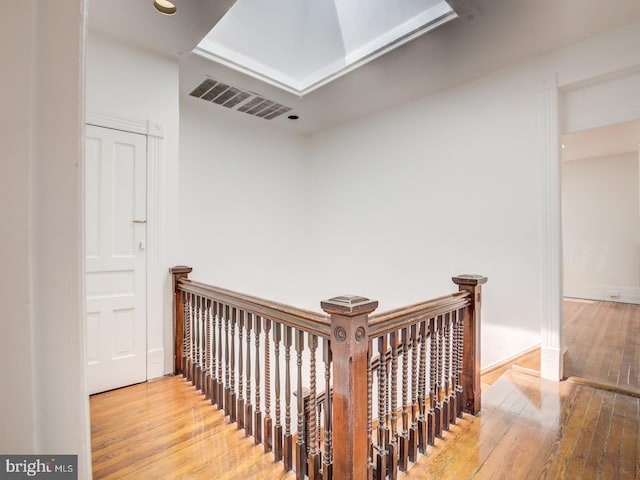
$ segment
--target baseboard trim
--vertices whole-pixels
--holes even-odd
[[[541,345],[539,343],[518,353],[508,357],[498,362],[492,364],[488,366],[481,370],[481,375],[485,375],[501,368],[507,367],[509,365],[515,362],[522,357],[531,353],[536,350],[541,348]]]
[[[164,375],[164,349],[162,348],[147,351],[147,380],[155,379]]]
[[[563,355],[561,355],[561,349],[552,347],[541,347],[541,378],[558,382],[563,378]]]

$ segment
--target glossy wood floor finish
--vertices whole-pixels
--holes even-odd
[[[640,399],[568,382],[555,383],[509,370],[483,393],[481,414],[474,419],[467,417],[447,435],[451,438],[434,446],[428,454],[427,462],[422,462],[401,478],[472,479],[640,479]]]
[[[410,479],[436,478],[443,479],[640,479],[640,399],[569,382],[553,383],[511,370],[505,373],[483,392],[482,414],[475,418],[467,416],[445,434],[446,442],[438,440],[419,464],[399,477]],[[272,454],[264,455],[261,448],[231,425],[186,382],[181,377],[167,377],[161,380],[100,394],[91,398],[93,462],[94,479],[291,479],[293,474],[283,474],[281,463],[274,463]]]
[[[296,477],[293,473],[283,474],[281,463],[274,463],[273,454],[264,455],[262,446],[255,446],[252,437],[247,437],[226,419],[188,383],[180,377],[166,377],[156,381],[136,385],[92,396],[90,401],[91,413],[93,480],[108,479],[136,480],[171,479],[213,479],[228,480],[257,478],[274,479],[290,479]]]
[[[580,377],[598,382],[611,384],[640,391],[640,305],[573,299],[564,299],[564,311],[565,337],[568,350],[565,356],[564,368],[565,376],[573,376]]]

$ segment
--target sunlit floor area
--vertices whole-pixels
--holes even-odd
[[[640,406],[638,398],[567,382],[555,383],[509,370],[483,393],[481,415],[474,419],[466,419],[451,434],[455,439],[433,447],[426,461],[413,468],[405,478],[472,479],[640,479],[640,440],[638,434],[640,419]]]
[[[214,479],[228,480],[257,478],[274,479],[296,478],[293,473],[283,474],[282,463],[274,463],[273,454],[263,454],[263,447],[254,445],[253,438],[246,436],[199,394],[192,385],[181,377],[166,377],[162,379],[91,396],[91,421],[93,476],[94,480],[105,479],[121,480]]]
[[[564,372],[567,377],[573,376],[634,390],[640,393],[640,305],[566,298],[564,302],[564,311],[565,339],[567,347],[564,364]]]
[[[527,479],[531,478],[566,479],[609,478],[631,479],[640,478],[640,399],[569,382],[553,383],[509,369],[484,391],[482,401],[482,414],[475,418],[467,416],[445,434],[447,440],[438,442],[403,478],[478,479]],[[274,463],[273,457],[232,425],[181,377],[167,377],[157,381],[108,392],[91,397],[93,463],[94,479],[272,479],[295,478],[293,473],[283,474],[281,463]]]

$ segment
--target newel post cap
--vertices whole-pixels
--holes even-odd
[[[321,307],[326,313],[350,317],[354,317],[359,315],[368,314],[374,311],[378,306],[378,301],[359,296],[347,295],[343,295],[326,300],[321,302]]]
[[[451,278],[453,282],[458,285],[467,285],[474,286],[481,285],[486,283],[488,279],[487,277],[481,275],[471,274],[463,274]]]
[[[192,267],[178,265],[180,266],[175,266],[171,268],[170,267],[170,272],[175,275],[176,274],[187,274],[193,271]]]

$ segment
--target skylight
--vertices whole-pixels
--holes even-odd
[[[245,73],[298,95],[304,95],[354,69],[438,26],[456,17],[455,11],[444,0],[239,0],[196,47],[195,52],[202,56]]]

